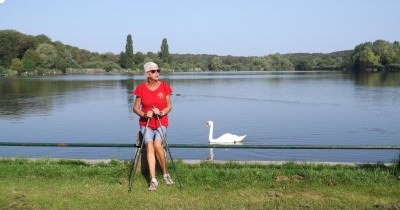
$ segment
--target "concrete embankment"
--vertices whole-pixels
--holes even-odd
[[[337,165],[353,166],[368,165],[377,165],[377,164],[381,165],[390,166],[394,163],[369,163],[347,162],[332,162],[310,161],[278,161],[256,160],[193,160],[195,159],[183,160],[179,159],[174,161],[180,161],[186,164],[200,164],[205,162],[210,163],[218,164],[235,163],[239,164],[264,165],[280,165],[289,163],[302,164],[306,164],[329,165],[333,166]],[[34,161],[47,159],[53,161],[65,160],[76,161],[81,161],[88,164],[110,163],[112,161],[119,161],[123,162],[132,160],[110,159],[81,159],[59,158],[21,158],[24,159],[28,159]],[[19,158],[12,158],[2,157],[1,159],[21,159]],[[143,162],[144,160],[138,161]]]

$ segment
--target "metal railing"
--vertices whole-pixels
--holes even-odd
[[[210,148],[210,155],[209,160],[214,160],[214,148],[237,149],[298,149],[335,150],[400,150],[400,145],[255,145],[233,144],[167,144],[171,148]],[[36,147],[93,147],[124,148],[137,148],[138,145],[130,143],[131,144],[115,143],[45,143],[23,142],[0,142],[0,146]]]

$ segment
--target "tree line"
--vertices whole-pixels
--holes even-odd
[[[166,37],[161,41],[160,52],[134,52],[134,45],[132,35],[127,35],[125,48],[120,54],[91,52],[77,47],[64,44],[59,41],[53,41],[44,34],[35,36],[23,34],[14,30],[0,30],[0,74],[5,75],[35,75],[67,73],[108,72],[119,72],[138,73],[142,68],[144,62],[151,61],[158,63],[163,70],[172,72],[195,71],[265,71],[288,70],[304,71],[323,70],[341,70],[361,72],[366,71],[400,71],[400,46],[398,40],[392,43],[384,40],[377,40],[373,42],[366,42],[358,45],[352,50],[347,50],[330,53],[303,53],[281,54],[277,53],[263,56],[222,56],[206,54],[170,54]]]

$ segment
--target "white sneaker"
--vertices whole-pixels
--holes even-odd
[[[174,183],[170,175],[168,174],[164,174],[163,177],[164,180],[167,185],[172,185]]]
[[[152,178],[148,189],[150,191],[155,191],[158,185],[158,183],[156,179],[154,178]]]

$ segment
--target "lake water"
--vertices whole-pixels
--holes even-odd
[[[208,128],[204,127],[207,120],[215,121],[214,136],[217,137],[227,132],[240,135],[247,134],[243,144],[258,145],[400,145],[400,73],[373,73],[360,75],[338,72],[250,72],[232,73],[171,74],[161,75],[162,80],[169,82],[174,92],[172,96],[173,110],[170,114],[170,126],[168,130],[168,143],[173,144],[208,144]],[[63,76],[32,78],[0,79],[0,142],[133,143],[138,130],[138,118],[132,111],[132,91],[136,85],[144,80],[144,75],[68,75]],[[358,162],[390,162],[399,158],[399,151],[385,150],[288,150],[214,149],[214,158],[222,160],[273,160]],[[131,148],[65,148],[43,147],[0,147],[0,157],[41,157],[107,159],[129,159],[133,156]],[[171,148],[174,159],[208,159],[210,149],[185,149]]]

